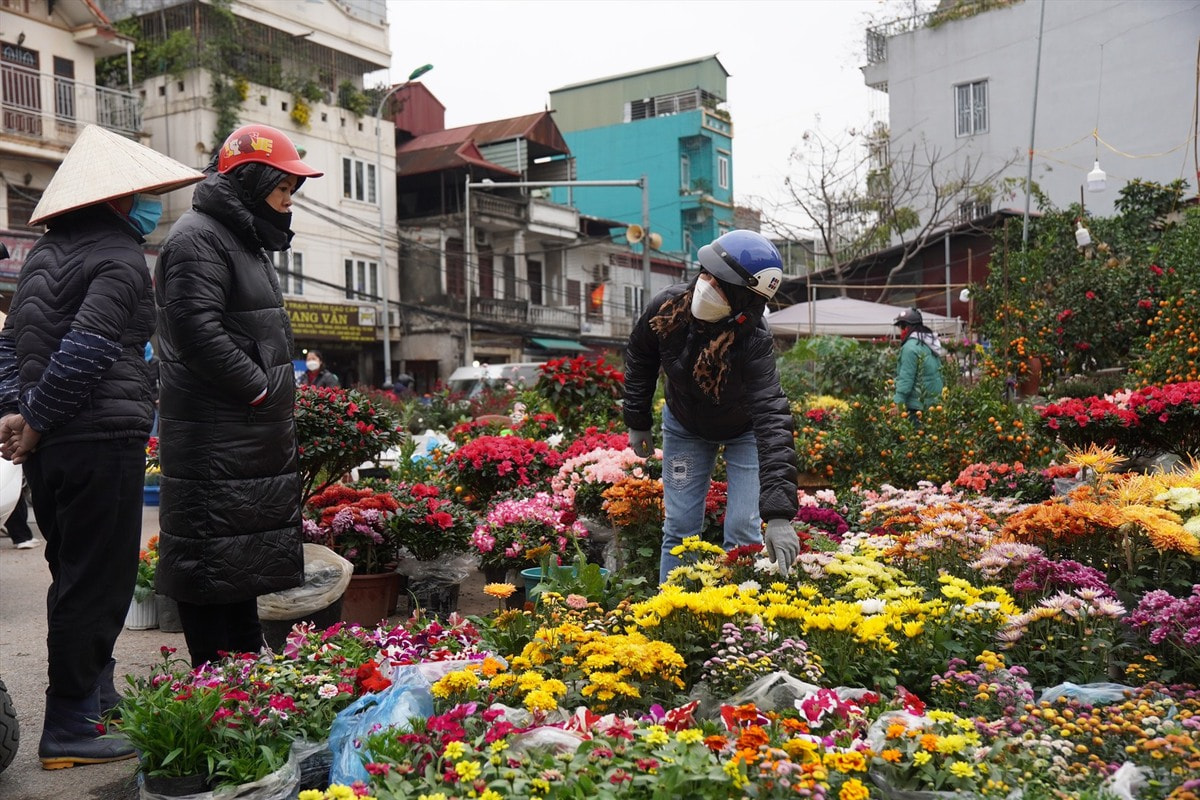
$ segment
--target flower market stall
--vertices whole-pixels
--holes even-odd
[[[1105,440],[1052,439],[1068,413],[1051,404],[1042,413],[978,399],[974,435],[947,440],[941,420],[975,402],[968,388],[952,387],[922,427],[874,413],[860,401],[796,404],[799,459],[826,476],[831,488],[800,490],[795,526],[802,552],[786,578],[756,545],[726,552],[718,545],[725,498],[719,474],[709,494],[705,528],[677,548],[683,565],[655,586],[662,516],[661,461],[636,457],[615,425],[614,391],[577,396],[569,422],[552,410],[567,386],[583,391],[589,362],[571,359],[546,368],[555,391],[521,390],[482,402],[532,409],[506,427],[448,418],[444,447],[421,453],[404,442],[388,477],[350,481],[351,457],[313,467],[304,514],[307,535],[351,560],[357,574],[404,575],[411,584],[463,559],[490,576],[472,617],[426,602],[326,627],[301,622],[274,652],[235,654],[193,672],[164,650],[162,664],[147,676],[130,676],[120,719],[109,723],[138,746],[148,800],[169,796],[171,779],[186,779],[192,795],[271,799],[744,798],[1191,798],[1200,791],[1200,465],[1170,473],[1124,473],[1124,455]],[[386,396],[328,394],[322,407],[361,433],[354,457],[371,461],[407,413]],[[613,528],[609,575],[599,568],[585,519]],[[875,478],[892,457],[871,452],[902,443],[912,455],[894,482]],[[534,567],[547,578],[529,598],[519,576]],[[451,399],[430,397],[422,414],[450,416]],[[1165,386],[1141,396],[1166,402],[1191,389]],[[311,416],[308,435],[349,428]],[[591,376],[597,384],[620,380],[607,366]],[[851,439],[850,431],[883,433],[878,439]]]

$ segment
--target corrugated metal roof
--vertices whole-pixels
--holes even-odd
[[[397,175],[408,176],[472,166],[503,176],[520,177],[519,173],[506,169],[483,158],[473,141],[443,144],[438,146],[412,148],[413,144],[426,137],[418,137],[406,143],[398,149],[396,159]]]
[[[569,149],[549,111],[530,114],[423,134],[404,143],[397,149],[397,169],[400,174],[418,174],[471,165],[490,170],[499,174],[516,176],[520,174],[485,159],[478,149],[478,145],[522,139],[528,143],[530,159],[548,155],[569,154]]]

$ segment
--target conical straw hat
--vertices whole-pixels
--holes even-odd
[[[70,149],[45,190],[30,219],[30,223],[34,224],[75,209],[135,193],[150,193],[159,194],[186,186],[205,179],[202,173],[152,149],[96,125],[88,125]]]

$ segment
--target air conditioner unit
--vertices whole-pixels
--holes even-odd
[[[474,231],[474,238],[476,246],[486,246],[489,242],[488,231],[477,228]]]
[[[599,283],[607,282],[611,280],[611,272],[609,264],[595,264],[592,269],[592,275],[594,282]]]
[[[394,328],[398,327],[400,323],[399,311],[395,309],[389,309],[388,314],[388,321],[389,327]]]

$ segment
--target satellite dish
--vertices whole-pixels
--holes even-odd
[[[637,224],[630,224],[626,230],[626,235],[627,241],[631,244],[635,244],[641,241],[644,237],[645,233],[642,227]]]
[[[649,247],[653,250],[660,250],[662,243],[662,236],[655,232],[651,232],[648,238]]]

